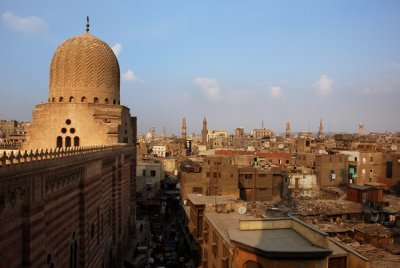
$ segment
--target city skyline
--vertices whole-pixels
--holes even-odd
[[[121,70],[121,100],[138,118],[138,133],[146,133],[151,126],[155,126],[158,134],[166,126],[168,136],[171,132],[179,136],[182,118],[186,117],[188,133],[200,133],[203,115],[207,116],[208,129],[221,129],[231,132],[237,127],[244,127],[246,132],[260,127],[263,119],[265,127],[276,132],[284,132],[286,122],[291,122],[293,132],[308,130],[316,133],[321,117],[326,131],[357,133],[359,122],[364,121],[366,131],[396,131],[400,129],[397,118],[400,109],[397,103],[400,98],[400,38],[397,33],[400,5],[399,1],[351,1],[320,2],[316,1],[288,2],[256,1],[249,3],[222,1],[185,2],[137,1],[130,3],[119,1],[111,3],[94,1],[61,3],[52,1],[1,1],[0,6],[1,61],[0,66],[0,119],[31,120],[34,104],[47,101],[49,64],[55,49],[66,38],[85,32],[86,15],[90,17],[90,32],[108,43],[117,55]]]

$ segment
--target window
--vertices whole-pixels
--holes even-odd
[[[95,226],[93,222],[90,229],[90,235],[91,239],[93,239],[95,234]]]
[[[98,98],[96,96],[94,99],[94,103],[98,103]]]
[[[67,119],[65,123],[68,125],[72,124],[71,123],[71,120],[69,119]]]
[[[75,133],[75,128],[71,128],[70,130],[70,134],[71,132],[72,134]]]
[[[252,179],[252,174],[245,174],[245,179]]]
[[[60,97],[59,100],[59,102],[63,102],[63,97]]]
[[[116,100],[114,98],[113,100],[113,104],[116,104]]]
[[[362,159],[362,163],[365,164],[366,164],[366,158],[364,156]]]
[[[108,98],[105,98],[105,104],[108,104],[109,102]]]
[[[146,176],[146,170],[144,168],[142,171],[142,176]]]
[[[57,137],[56,146],[58,148],[62,148],[63,146],[63,144],[62,137],[60,136]]]
[[[82,103],[87,102],[87,99],[84,95],[81,99],[81,101]]]
[[[371,155],[370,160],[370,162],[373,163],[374,159]]]
[[[69,102],[74,102],[74,97],[72,95],[69,99]]]
[[[210,177],[210,172],[206,172],[206,177]]]
[[[53,96],[52,101],[53,102],[55,102],[55,98]]]
[[[152,176],[152,177],[156,176],[156,171],[155,170],[151,170],[150,172],[150,176]]]
[[[74,137],[74,146],[76,147],[80,146],[80,142],[79,137],[75,136],[77,137]]]
[[[364,169],[362,169],[362,174],[365,174],[366,172],[366,170]]]
[[[67,131],[67,129],[66,128],[62,128],[61,131],[64,135]]]
[[[71,147],[71,137],[67,136],[65,139],[65,147]]]

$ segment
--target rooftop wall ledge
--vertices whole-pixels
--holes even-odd
[[[96,154],[100,155],[112,151],[131,148],[135,145],[121,144],[112,144],[110,145],[100,145],[60,148],[51,148],[24,150],[17,150],[19,151],[12,150],[8,152],[4,151],[0,153],[0,177],[9,176],[18,171],[28,171],[39,167],[43,168],[50,161],[66,161],[73,160],[77,157],[81,158],[89,154]]]

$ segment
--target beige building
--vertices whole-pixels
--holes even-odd
[[[199,262],[200,267],[229,268],[227,267],[240,268],[283,267],[299,268],[304,267],[353,267],[368,268],[370,264],[367,259],[342,245],[330,239],[327,234],[304,222],[294,217],[290,216],[275,218],[257,218],[247,213],[246,204],[236,200],[234,196],[203,196],[190,194],[185,208],[189,229],[194,239],[194,243],[197,243],[201,257]]]
[[[33,112],[33,120],[28,132],[27,141],[24,147],[28,149],[74,147],[101,144],[133,143],[135,138],[133,135],[134,131],[135,119],[131,117],[129,108],[120,104],[120,71],[118,61],[112,50],[106,43],[89,33],[84,33],[67,40],[58,47],[52,59],[50,66],[49,96],[47,103],[37,104]]]

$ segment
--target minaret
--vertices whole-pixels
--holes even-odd
[[[264,127],[264,123],[262,119],[261,129],[265,129]]]
[[[323,125],[323,121],[324,120],[320,119],[320,124],[318,134],[318,139],[320,140],[324,138],[324,134],[323,130],[324,131]]]
[[[164,141],[166,140],[166,129],[164,126],[161,134],[161,140]]]
[[[361,122],[359,124],[359,136],[361,137],[365,135],[364,128],[364,124],[365,123]]]
[[[208,132],[207,127],[207,123],[205,115],[204,116],[203,120],[202,135],[202,144],[205,145],[207,144],[207,134]]]
[[[290,138],[291,134],[291,127],[290,122],[287,122],[286,125],[286,138]]]
[[[182,139],[186,140],[187,131],[186,126],[186,120],[184,117],[182,121],[181,133]]]

